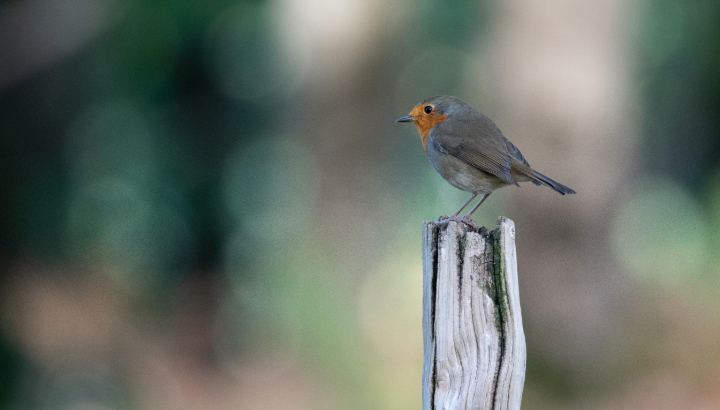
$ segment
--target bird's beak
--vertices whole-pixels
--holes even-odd
[[[402,117],[396,120],[396,122],[411,122],[415,119],[413,116],[409,115],[408,116]]]

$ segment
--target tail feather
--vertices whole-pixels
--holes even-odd
[[[551,188],[563,195],[568,194],[576,194],[576,192],[570,188],[557,182],[546,176],[538,172],[533,170],[533,175],[529,176],[533,182],[538,181],[538,182]]]
[[[515,166],[518,164],[513,164],[512,170],[526,177],[533,183],[536,185],[544,185],[549,187],[553,189],[559,193],[563,195],[568,194],[576,194],[576,192],[570,188],[557,182],[546,176],[538,172],[527,166]]]

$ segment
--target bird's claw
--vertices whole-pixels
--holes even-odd
[[[477,224],[468,216],[466,215],[460,219],[460,221],[471,226],[472,227],[477,230],[478,228]]]
[[[461,220],[457,218],[457,215],[453,215],[451,216],[440,216],[438,219],[438,221],[448,221],[461,222]]]

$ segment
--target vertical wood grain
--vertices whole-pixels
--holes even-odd
[[[514,222],[503,217],[494,231],[476,230],[466,224],[455,222],[424,222],[423,227],[423,319],[424,359],[422,389],[424,410],[520,409],[525,371],[525,343],[520,310],[514,237]]]

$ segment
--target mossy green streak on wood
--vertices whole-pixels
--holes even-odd
[[[510,304],[508,299],[506,278],[507,272],[507,261],[503,258],[504,250],[504,240],[501,227],[502,219],[498,223],[497,227],[493,232],[493,275],[495,282],[495,287],[497,294],[498,324],[498,329],[504,339],[504,333],[505,325],[508,321],[508,314],[507,310]]]

